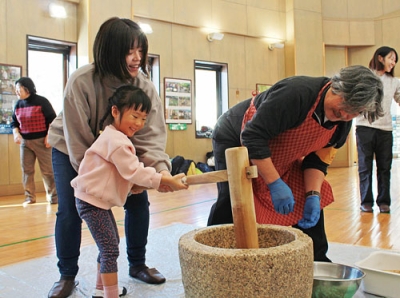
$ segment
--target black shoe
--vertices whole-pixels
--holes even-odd
[[[75,288],[79,283],[80,282],[73,280],[75,279],[61,279],[57,282],[55,282],[53,286],[49,292],[48,295],[49,298],[66,298],[71,295]]]
[[[373,211],[372,205],[367,203],[364,204],[363,203],[360,207],[360,209],[363,213],[364,212],[372,213]]]
[[[389,205],[385,204],[381,204],[379,207],[381,213],[390,213],[390,209]]]
[[[141,264],[143,265],[131,266],[129,269],[129,275],[134,278],[138,279],[146,283],[151,284],[161,284],[165,282],[166,280],[165,278],[157,269],[153,268],[148,268],[145,264]]]

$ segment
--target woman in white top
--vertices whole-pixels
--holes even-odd
[[[382,102],[382,107],[385,115],[372,123],[370,123],[361,115],[357,117],[356,128],[356,135],[358,155],[358,163],[361,203],[361,212],[373,212],[374,200],[372,189],[373,160],[375,156],[378,188],[378,194],[376,199],[376,203],[379,207],[381,213],[389,213],[391,201],[390,192],[390,183],[391,167],[393,155],[392,151],[393,143],[391,106],[393,98],[399,105],[400,101],[400,80],[394,77],[394,69],[398,60],[398,56],[396,50],[387,46],[383,46],[376,50],[370,62],[369,67],[372,70],[379,76],[383,84],[384,90],[384,98]]]

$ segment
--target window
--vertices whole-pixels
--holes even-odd
[[[227,70],[227,64],[223,64],[203,61],[195,61],[195,114],[196,138],[211,138],[213,129],[217,121],[218,117],[222,115],[228,108],[228,93]]]
[[[27,69],[28,76],[31,77],[35,84],[38,94],[45,97],[49,100],[57,114],[62,110],[63,96],[65,85],[70,74],[77,68],[76,51],[76,44],[55,40],[46,39],[33,36],[28,36],[27,39],[28,48],[27,61],[28,68]]]

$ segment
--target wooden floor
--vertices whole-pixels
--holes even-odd
[[[343,168],[331,168],[327,177],[332,186],[335,196],[335,202],[325,208],[326,233],[329,241],[347,244],[387,249],[400,250],[400,159],[395,159],[393,163],[392,178],[392,201],[391,214],[380,214],[376,206],[373,214],[360,212],[359,207],[358,180],[357,167]],[[24,195],[0,197],[0,267],[34,258],[55,254],[54,235],[54,226],[56,217],[57,205],[50,205],[46,203],[44,194],[38,194],[37,203],[26,207],[22,206]],[[205,226],[211,205],[215,202],[217,192],[215,184],[191,186],[189,190],[166,194],[159,193],[153,190],[149,191],[151,215],[151,229],[177,222]],[[124,216],[123,208],[115,208],[113,209],[120,231],[120,235],[124,237],[124,230],[123,226]],[[85,225],[83,225],[83,232],[82,245],[89,245],[94,243],[90,234]]]

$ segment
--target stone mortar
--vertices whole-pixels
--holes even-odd
[[[236,297],[240,298],[249,297],[253,298],[258,297],[311,297],[313,281],[313,251],[311,238],[299,230],[289,227],[270,225],[258,225],[257,229],[259,242],[259,249],[235,249],[235,235],[233,223],[197,229],[181,236],[179,243],[179,254],[182,277],[186,298],[211,298]]]

